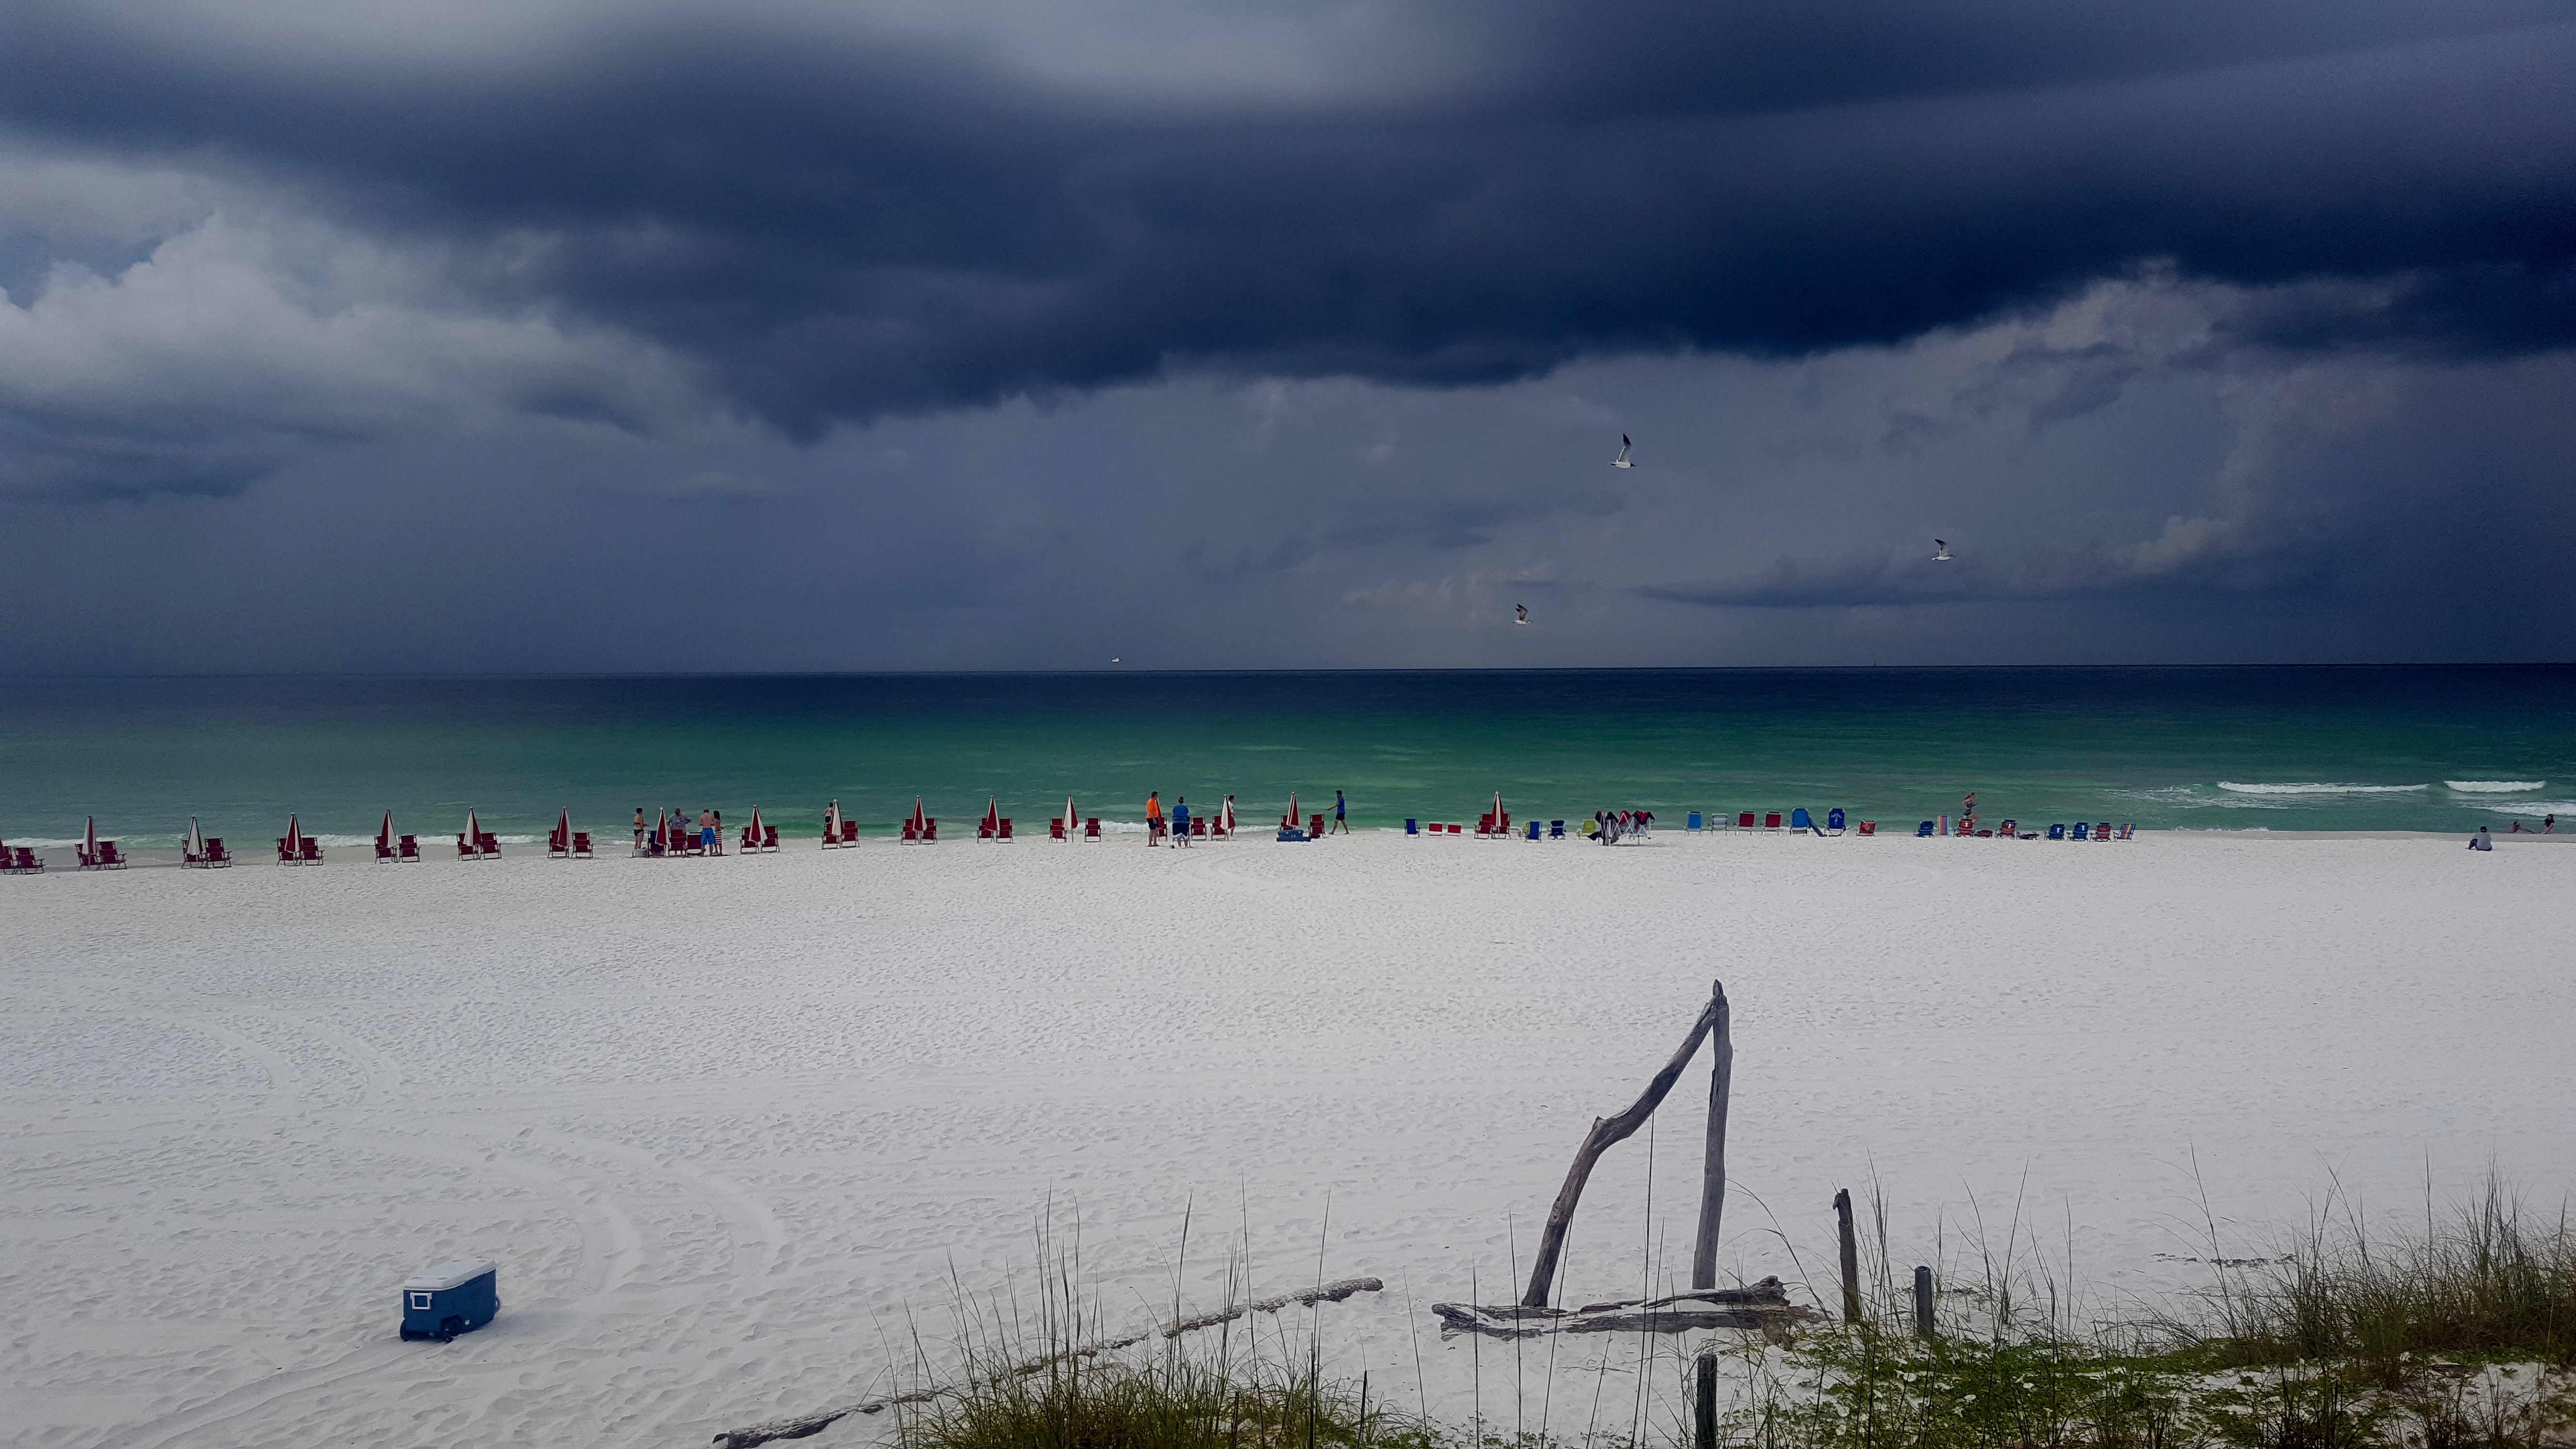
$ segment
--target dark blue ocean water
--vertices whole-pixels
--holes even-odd
[[[1687,811],[1846,806],[1855,815],[1909,826],[1976,794],[1985,819],[2134,821],[2147,828],[2463,830],[2576,813],[2576,667],[1401,672],[460,679],[19,679],[0,681],[0,840],[69,840],[93,814],[103,833],[151,848],[175,842],[194,814],[210,833],[256,841],[281,833],[291,810],[316,834],[371,836],[384,809],[424,838],[458,831],[469,806],[501,834],[538,834],[567,806],[581,827],[616,834],[635,809],[719,807],[736,824],[756,805],[789,834],[812,834],[828,798],[870,828],[889,826],[919,798],[944,820],[979,816],[989,795],[1022,822],[1042,820],[1073,794],[1085,815],[1137,820],[1149,789],[1205,808],[1229,792],[1251,818],[1276,817],[1292,788],[1311,811],[1343,788],[1364,826],[1416,816],[1471,820],[1498,789],[1523,819],[1642,804],[1673,824]]]

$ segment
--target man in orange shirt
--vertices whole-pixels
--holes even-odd
[[[1159,845],[1164,831],[1164,816],[1159,801],[1159,791],[1150,793],[1146,809],[1146,819],[1149,847]]]

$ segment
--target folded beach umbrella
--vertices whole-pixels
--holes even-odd
[[[828,803],[825,818],[825,840],[837,841],[840,821],[837,800]]]
[[[291,812],[289,831],[286,841],[286,849],[291,854],[300,855],[302,844],[299,819],[295,813]]]
[[[1231,835],[1236,828],[1234,798],[1230,794],[1225,796],[1221,811],[1221,825],[1225,833]]]
[[[559,847],[568,850],[571,842],[571,834],[569,824],[568,806],[559,812],[559,820],[556,829],[556,840]]]
[[[999,822],[997,797],[988,796],[988,810],[982,822],[983,831],[990,833],[998,831]]]
[[[1288,828],[1302,828],[1303,818],[1299,811],[1299,807],[1296,794],[1292,790],[1287,815],[1287,822]]]
[[[191,823],[185,846],[186,854],[192,858],[202,858],[205,853],[204,841],[197,817],[191,817]]]
[[[756,805],[751,812],[749,832],[752,839],[757,843],[764,838],[761,817],[759,809]]]
[[[481,853],[482,839],[477,812],[470,808],[466,841],[468,846],[478,857]]]
[[[672,843],[669,815],[667,811],[657,811],[657,820],[654,829],[653,840],[667,853]]]
[[[98,854],[98,840],[95,828],[94,816],[86,818],[84,841],[82,848],[85,858],[95,860]]]
[[[1492,820],[1496,829],[1501,829],[1504,820],[1503,801],[1499,789],[1495,795],[1492,810]]]
[[[392,826],[390,811],[388,808],[384,814],[377,841],[378,845],[388,850],[392,849],[396,839]]]
[[[915,810],[910,820],[917,834],[926,827],[927,821],[921,798],[917,796]]]
[[[1069,793],[1066,803],[1062,820],[1064,830],[1068,838],[1076,834],[1079,828],[1074,798]]]

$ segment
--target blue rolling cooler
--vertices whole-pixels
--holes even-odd
[[[428,1269],[408,1280],[402,1288],[403,1314],[401,1336],[404,1340],[427,1338],[443,1342],[487,1323],[498,1313],[497,1264],[487,1260],[459,1260]]]

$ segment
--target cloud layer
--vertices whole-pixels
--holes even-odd
[[[2554,604],[2509,617],[2451,596],[2445,574],[2566,533],[2567,359],[2576,340],[2576,3],[1791,6],[782,4],[10,5],[0,105],[0,565],[72,584],[106,559],[265,558],[284,545],[428,577],[455,556],[687,555],[719,573],[814,554],[857,576],[795,587],[873,622],[854,639],[817,637],[736,599],[654,629],[587,604],[339,630],[112,632],[126,664],[717,667],[1077,663],[1126,649],[1189,663],[1626,662],[1864,658],[1889,645],[1958,658],[2563,656],[2576,638]],[[0,668],[101,657],[78,611]],[[1139,556],[1194,603],[1178,618],[1133,586]],[[1620,430],[1639,434],[1647,468],[1612,475],[1597,455]],[[1545,627],[1484,632],[1525,595]],[[627,565],[558,573],[614,595]],[[162,621],[175,602],[146,596],[110,619]]]

